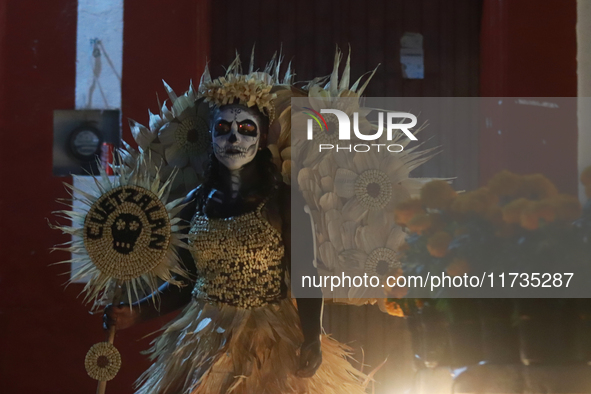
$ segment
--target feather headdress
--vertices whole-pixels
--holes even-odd
[[[291,86],[293,77],[290,63],[284,75],[280,79],[280,70],[283,59],[281,53],[275,55],[262,71],[254,71],[254,48],[253,48],[248,73],[243,74],[240,57],[238,53],[233,61],[227,69],[224,76],[212,80],[207,65],[203,74],[198,88],[199,96],[204,98],[212,106],[219,106],[236,103],[250,107],[256,106],[260,112],[269,117],[271,124],[275,118],[275,108],[272,102],[277,98],[277,94],[272,91],[274,86]]]

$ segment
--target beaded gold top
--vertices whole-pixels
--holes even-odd
[[[193,294],[195,298],[218,302],[244,308],[252,308],[266,305],[285,297],[282,291],[285,274],[282,262],[284,250],[281,234],[262,215],[263,201],[255,211],[229,218],[209,218],[201,213],[197,213],[191,222],[189,243],[197,270],[197,279]]]

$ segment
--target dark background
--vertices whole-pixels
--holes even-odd
[[[214,75],[232,60],[236,48],[247,59],[254,42],[259,67],[282,45],[287,60],[292,59],[299,81],[331,72],[335,46],[352,51],[352,79],[382,63],[366,94],[372,96],[576,96],[576,2],[572,0],[493,0],[285,1],[129,0],[125,1],[122,99],[124,125],[128,116],[147,124],[146,108],[157,110],[155,91],[163,95],[162,78],[180,92],[199,79],[207,57]],[[0,393],[93,393],[96,385],[84,372],[83,360],[89,346],[103,339],[100,316],[91,316],[77,297],[82,285],[63,287],[65,267],[48,265],[66,258],[62,253],[49,254],[49,247],[68,240],[48,227],[45,218],[60,207],[54,199],[67,196],[61,182],[71,180],[52,176],[52,110],[74,108],[77,2],[73,0],[0,0],[0,254]],[[478,186],[503,167],[526,172],[533,168],[548,174],[563,192],[576,192],[576,127],[571,125],[557,132],[541,128],[538,136],[524,136],[510,130],[501,135],[480,128],[469,135],[435,135],[433,142],[454,153],[438,156],[419,176],[457,176],[466,189]],[[404,320],[385,315],[373,307],[328,306],[325,311],[326,330],[355,348],[355,358],[373,366],[390,357],[378,375],[377,392],[395,392],[409,386],[412,378]],[[138,353],[148,347],[150,339],[139,339],[159,328],[169,317],[119,333],[116,342],[123,356],[123,370],[108,386],[108,393],[132,393],[131,384],[150,363]],[[405,31],[423,33],[425,54],[425,80],[403,80],[399,60],[400,38]],[[539,144],[539,140],[560,137],[559,149]],[[130,129],[124,126],[124,138],[131,141]],[[501,116],[495,109],[485,109],[492,117]]]

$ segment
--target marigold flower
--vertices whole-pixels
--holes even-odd
[[[394,301],[390,301],[386,300],[384,306],[385,309],[388,314],[392,316],[401,317],[405,317],[404,313],[402,309],[398,303]]]
[[[491,206],[495,205],[498,201],[498,197],[490,192],[488,188],[483,187],[477,190],[458,195],[452,204],[451,208],[453,212],[463,215],[464,214],[471,214],[484,215]]]
[[[445,256],[447,254],[449,245],[453,238],[452,235],[447,232],[443,231],[438,231],[428,239],[427,248],[431,256],[440,258]]]
[[[538,202],[533,203],[531,207],[537,216],[545,221],[545,222],[550,223],[554,221],[556,217],[556,204],[552,203],[552,199],[545,199]]]
[[[501,207],[497,205],[493,205],[489,207],[489,208],[485,213],[485,218],[494,225],[498,226],[505,222],[503,222],[503,215]]]
[[[520,216],[520,226],[528,230],[536,230],[539,226],[539,217],[535,211],[528,207],[523,210]]]
[[[410,249],[410,245],[406,242],[404,242],[397,248],[398,252],[405,252],[409,250]]]
[[[457,195],[456,191],[451,186],[448,182],[440,180],[435,180],[425,184],[421,190],[420,195],[421,201],[426,207],[434,209],[447,209],[451,204]]]
[[[551,223],[557,219],[564,221],[572,221],[579,217],[581,211],[580,204],[576,198],[568,195],[559,195],[552,198],[548,198],[540,201],[531,201],[526,205],[521,214],[520,223],[522,227],[530,230],[534,230],[538,228],[541,220],[543,220],[547,223]]]
[[[552,182],[542,174],[524,175],[522,186],[518,192],[519,196],[535,200],[540,200],[546,198],[555,196],[558,194],[558,190]]]
[[[431,228],[432,223],[430,214],[425,213],[420,214],[416,215],[409,221],[407,225],[410,231],[421,235],[427,230]]]
[[[446,270],[446,273],[451,276],[461,276],[469,272],[470,270],[470,266],[469,262],[465,259],[459,258],[454,258],[452,262],[449,265]]]
[[[436,231],[443,230],[447,225],[443,215],[439,213],[431,212],[429,214],[431,221],[431,230]]]
[[[555,196],[552,200],[556,210],[556,220],[564,222],[571,222],[575,220],[580,217],[582,211],[580,202],[577,197],[563,194]]]
[[[412,218],[416,215],[421,213],[425,213],[422,203],[419,199],[410,199],[400,203],[395,207],[394,211],[395,223],[401,226],[407,225]]]
[[[520,198],[515,200],[514,200],[507,204],[502,209],[503,220],[507,223],[520,223],[521,218],[521,214],[530,202],[524,198]]]
[[[523,181],[523,177],[506,170],[504,170],[494,175],[487,185],[490,191],[498,196],[515,196],[516,192],[520,188]]]

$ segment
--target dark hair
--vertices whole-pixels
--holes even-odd
[[[272,160],[272,152],[267,148],[261,148],[257,153],[252,161],[245,166],[255,166],[254,170],[257,175],[252,183],[252,187],[245,192],[241,192],[240,196],[243,200],[252,195],[259,195],[267,197],[271,196],[277,191],[282,180],[281,175],[277,167]],[[197,198],[198,204],[197,209],[203,211],[212,190],[221,188],[223,178],[229,176],[229,170],[218,161],[213,152],[210,155],[209,165],[205,173],[205,179],[199,190],[199,195]]]

